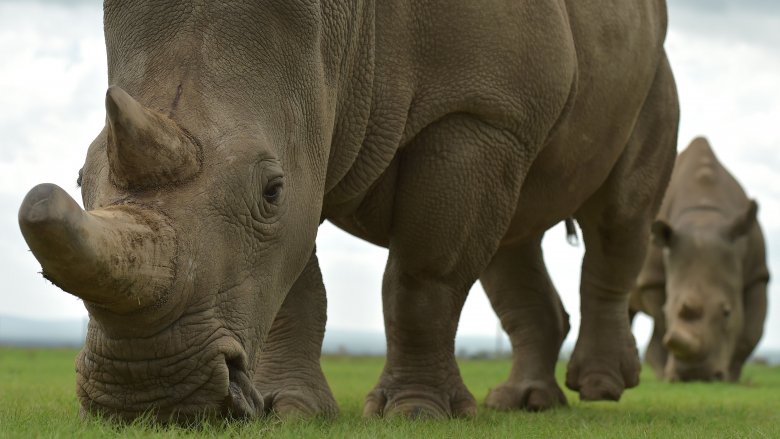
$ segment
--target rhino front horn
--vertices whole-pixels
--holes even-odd
[[[199,149],[194,141],[171,119],[159,113],[147,109],[119,87],[113,86],[108,89],[106,96],[107,128],[107,150],[111,179],[118,186],[125,189],[145,189],[183,182],[196,174],[200,170]]]
[[[25,198],[20,208],[18,218],[22,233],[30,249],[42,266],[42,274],[58,287],[90,303],[119,314],[126,314],[138,309],[159,303],[170,289],[174,274],[175,239],[173,230],[162,215],[137,206],[121,205],[86,212],[61,188],[53,184],[41,184],[32,189]]]

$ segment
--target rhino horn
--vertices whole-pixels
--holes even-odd
[[[146,108],[118,86],[113,86],[108,89],[106,96],[107,128],[107,151],[111,180],[123,189],[145,189],[183,182],[195,175],[200,169],[199,149],[196,143],[170,118]]]
[[[698,339],[687,331],[679,329],[673,329],[666,333],[663,339],[663,344],[671,353],[680,358],[693,358],[699,356],[701,349],[701,345]]]
[[[22,233],[33,254],[41,264],[43,276],[59,287],[91,304],[119,314],[127,314],[138,309],[160,303],[170,289],[174,274],[175,238],[173,230],[162,215],[145,208],[128,205],[114,206],[85,212],[62,188],[52,184],[41,184],[32,189],[25,198],[20,208],[18,218]]]

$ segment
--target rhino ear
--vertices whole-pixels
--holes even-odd
[[[652,240],[654,244],[660,247],[670,247],[675,236],[675,233],[673,229],[669,224],[662,220],[656,220],[652,225],[651,230],[652,236]]]
[[[754,200],[750,200],[747,209],[735,219],[733,223],[726,228],[726,236],[731,240],[735,240],[744,235],[746,235],[757,219],[758,203]]]

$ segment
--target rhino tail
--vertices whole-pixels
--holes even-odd
[[[570,217],[565,219],[566,236],[567,241],[570,245],[575,247],[579,246],[579,239],[576,228],[574,218]]]

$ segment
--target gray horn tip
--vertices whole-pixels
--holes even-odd
[[[116,120],[118,117],[121,110],[127,107],[129,102],[132,101],[132,97],[119,86],[110,86],[106,93],[105,103],[107,114],[111,120]]]

